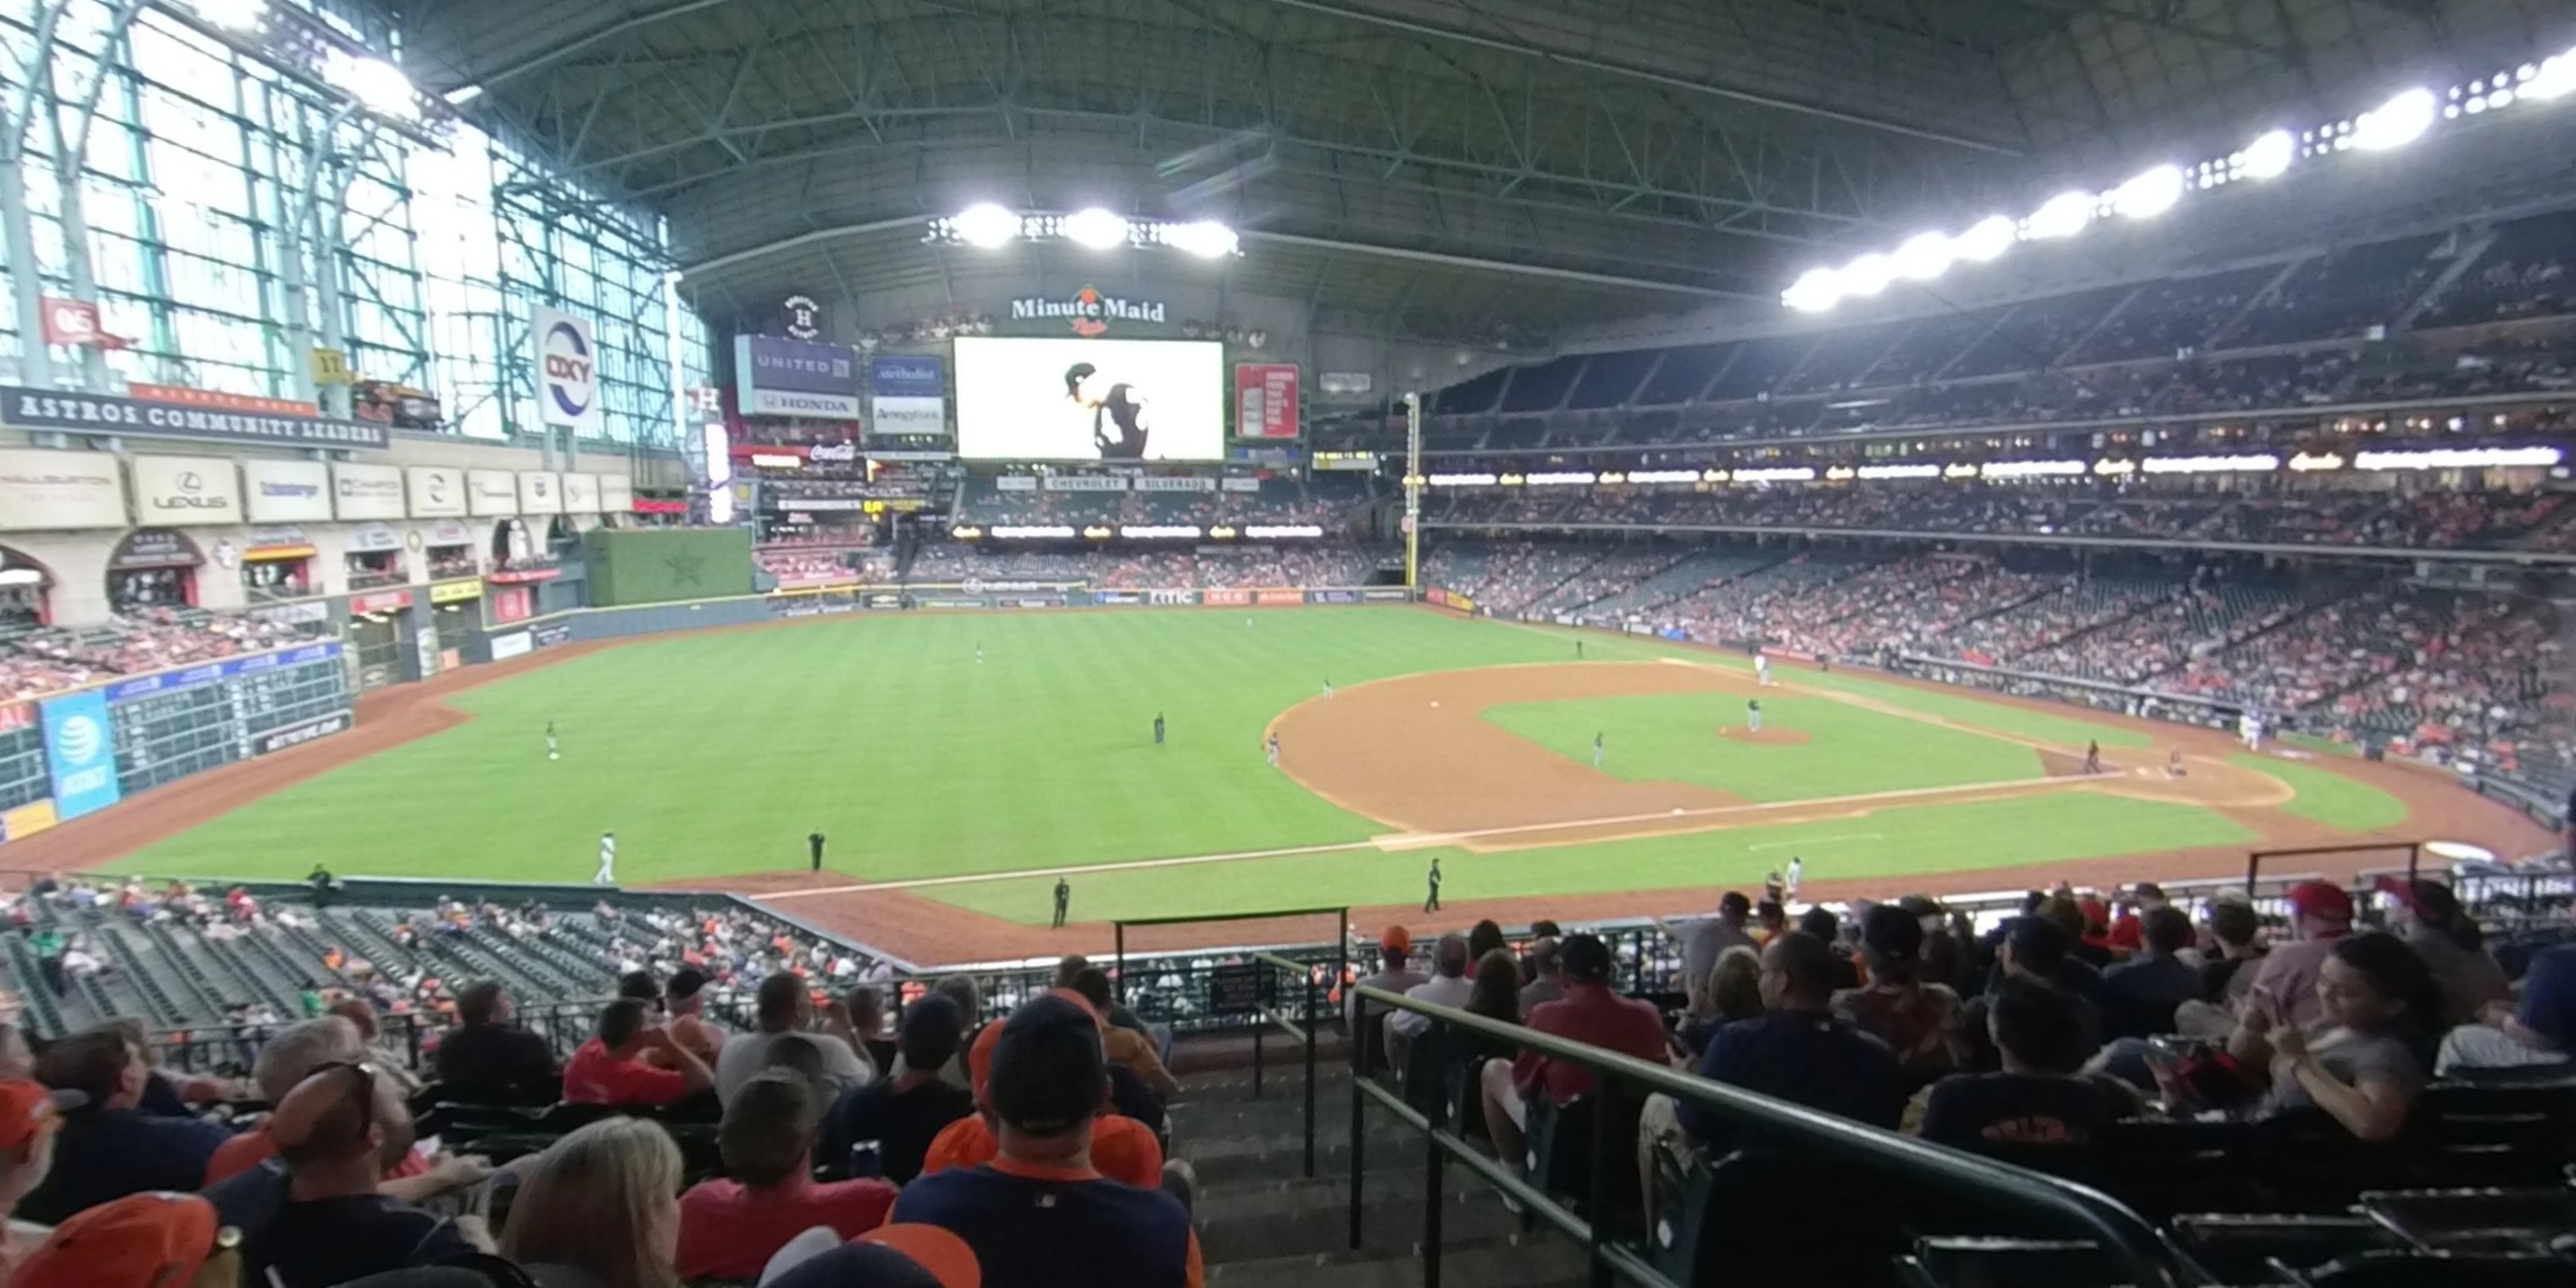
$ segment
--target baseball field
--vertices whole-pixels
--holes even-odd
[[[600,832],[616,832],[621,883],[737,887],[886,943],[972,932],[998,942],[1049,945],[1050,890],[1066,876],[1077,923],[1338,904],[1417,908],[1435,855],[1452,908],[1561,915],[1688,910],[1802,857],[1811,892],[1998,889],[2051,880],[2228,874],[2252,846],[2449,838],[2510,850],[2533,839],[2515,817],[2425,773],[2310,753],[2249,755],[2217,733],[1785,663],[1763,687],[1742,656],[1599,633],[1577,633],[1402,607],[861,615],[568,649],[371,696],[357,732],[151,793],[29,843],[129,872],[293,878],[322,862],[338,873],[578,882],[592,875]],[[808,872],[807,834],[829,837],[823,872]]]

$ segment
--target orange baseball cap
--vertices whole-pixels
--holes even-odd
[[[1393,952],[1409,952],[1412,944],[1412,938],[1408,928],[1400,924],[1388,926],[1381,934],[1379,942],[1382,949]]]
[[[0,1151],[15,1151],[57,1125],[60,1113],[87,1103],[87,1096],[79,1091],[53,1090],[33,1081],[0,1080]]]
[[[981,1288],[980,1264],[971,1247],[958,1235],[942,1227],[921,1223],[891,1223],[861,1235],[856,1242],[879,1245],[904,1255],[930,1274],[942,1288]]]
[[[182,1288],[193,1281],[219,1247],[219,1239],[233,1233],[219,1228],[214,1206],[198,1195],[146,1191],[80,1212],[55,1228],[40,1247],[21,1263],[9,1288]]]

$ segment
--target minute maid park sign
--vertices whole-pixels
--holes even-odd
[[[1093,287],[1086,286],[1069,298],[1055,299],[1031,297],[1012,300],[1009,314],[1013,321],[1068,320],[1075,335],[1087,337],[1097,336],[1106,332],[1111,322],[1162,324],[1166,322],[1166,307],[1163,301],[1131,300],[1103,295]]]

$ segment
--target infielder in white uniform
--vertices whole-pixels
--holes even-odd
[[[1785,899],[1795,900],[1798,896],[1803,874],[1803,859],[1794,855],[1785,870],[1783,888]]]
[[[1771,683],[1769,672],[1770,664],[1766,653],[1757,651],[1753,658],[1756,671],[1758,684],[1766,686]]]
[[[2239,728],[2240,735],[2249,750],[2259,750],[2264,731],[2260,716],[2255,710],[2248,708],[2240,715]]]
[[[593,878],[593,884],[613,885],[615,881],[614,866],[616,846],[613,832],[603,832],[600,842],[598,868]]]

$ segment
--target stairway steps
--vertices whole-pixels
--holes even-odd
[[[1211,1262],[1255,1260],[1344,1247],[1347,1241],[1349,1210],[1345,1174],[1272,1182],[1249,1180],[1204,1189],[1195,1210],[1206,1255]],[[1364,1251],[1403,1252],[1416,1248],[1422,1237],[1424,1179],[1418,1157],[1402,1170],[1371,1170],[1364,1193],[1363,1231]],[[1491,1190],[1455,1167],[1443,1178],[1443,1243],[1454,1244],[1507,1237],[1521,1230],[1521,1219],[1506,1211]]]

